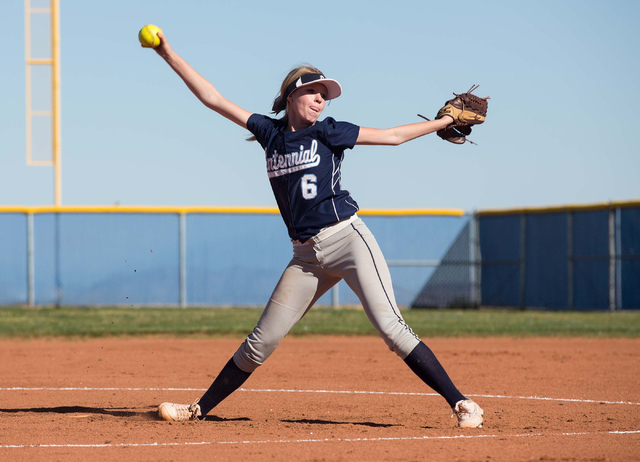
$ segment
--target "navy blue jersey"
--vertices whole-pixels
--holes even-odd
[[[248,119],[247,127],[255,136],[265,150],[267,172],[279,209],[291,239],[305,241],[319,232],[324,227],[350,217],[358,210],[358,206],[347,191],[341,188],[341,174],[340,170],[345,150],[354,148],[359,132],[359,126],[345,122],[337,122],[332,118],[328,118],[304,130],[293,132],[285,132],[282,122],[263,115],[254,114]]]

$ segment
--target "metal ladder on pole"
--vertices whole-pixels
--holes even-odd
[[[50,7],[31,7],[31,0],[25,0],[25,53],[26,123],[26,160],[28,166],[54,166],[54,205],[61,206],[61,122],[60,95],[60,39],[59,16],[59,0],[50,0]],[[50,57],[32,57],[32,20],[34,15],[50,15],[50,46],[51,52]],[[51,75],[50,81],[51,89],[51,108],[33,109],[33,66],[42,66],[49,67]],[[33,154],[34,118],[47,117],[51,119],[51,155],[49,160],[35,160]]]

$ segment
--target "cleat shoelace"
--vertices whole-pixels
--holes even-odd
[[[198,420],[198,409],[197,404],[199,400],[196,400],[195,402],[189,405],[178,405],[175,407],[179,418],[179,420]]]
[[[457,416],[459,420],[460,419],[466,416],[467,417],[471,415],[471,414],[475,414],[475,407],[474,405],[474,409],[468,409],[468,404],[467,404],[463,402],[459,402],[453,410],[451,417]]]

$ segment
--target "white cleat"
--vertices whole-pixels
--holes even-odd
[[[463,428],[482,428],[484,411],[473,401],[468,399],[457,402],[453,410],[452,418],[455,415],[458,419],[458,427]]]
[[[190,405],[177,404],[173,403],[165,402],[158,407],[158,414],[161,419],[167,421],[188,421],[197,420],[202,415],[200,407],[197,402]]]

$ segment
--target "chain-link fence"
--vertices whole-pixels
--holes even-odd
[[[293,253],[284,225],[276,210],[229,211],[210,209],[190,209],[105,207],[92,209],[88,208],[0,208],[0,305],[89,305],[260,306],[265,303]],[[557,309],[640,309],[640,202],[578,207],[493,211],[465,214],[460,211],[365,211],[360,213],[383,251],[392,275],[394,292],[400,307],[429,308],[490,306]],[[359,305],[359,299],[342,281],[317,302],[328,306]]]
[[[282,220],[276,211],[238,213],[187,209],[99,208],[86,208],[69,209],[41,209],[7,210],[0,214],[0,225],[4,239],[0,240],[0,305],[118,305],[129,306],[154,305],[193,306],[260,306],[266,302],[292,255],[292,249]],[[460,211],[428,212],[364,212],[360,214],[373,233],[388,260],[394,283],[394,290],[399,306],[413,306],[432,276],[442,280],[440,262],[468,225],[469,217]],[[449,305],[463,294],[463,279],[439,284],[428,289],[438,304]],[[318,301],[320,305],[338,306],[360,304],[355,294],[342,282]]]
[[[431,276],[423,285],[418,295],[411,304],[412,308],[475,307],[480,303],[480,290],[479,256],[477,236],[477,222],[474,216],[470,218],[450,246],[440,261],[433,262],[435,270]]]
[[[583,310],[624,309],[640,309],[640,203],[620,203],[591,206],[483,212],[479,212],[479,231],[482,256],[482,305],[496,306]]]

